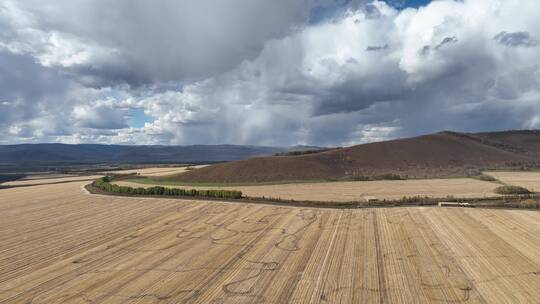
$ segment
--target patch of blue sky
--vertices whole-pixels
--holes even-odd
[[[353,0],[336,0],[332,2],[332,3],[316,7],[311,10],[309,24],[316,24],[324,21],[333,19],[340,14],[346,9],[350,6],[354,5],[355,1]],[[432,0],[386,0],[387,3],[399,9],[411,8],[417,8],[428,5]]]
[[[393,6],[401,9],[410,7],[417,8],[428,5],[432,0],[387,0],[386,2],[389,4]]]
[[[128,125],[133,128],[140,128],[144,127],[145,123],[151,123],[155,120],[153,118],[145,114],[143,109],[142,109],[133,108],[129,110],[128,117]]]
[[[351,0],[336,0],[330,4],[322,6],[318,6],[313,8],[310,13],[310,17],[309,22],[311,24],[316,24],[333,18],[344,10],[351,2]]]

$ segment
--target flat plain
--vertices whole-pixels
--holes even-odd
[[[361,209],[322,209],[230,203],[89,195],[82,190],[85,180],[67,183],[37,185],[0,190],[0,303],[445,303],[538,303],[540,290],[540,213],[535,211],[425,207]]]
[[[529,172],[519,171],[509,172],[511,171],[504,172],[494,171],[492,172],[486,172],[485,174],[492,176],[504,183],[511,185],[524,187],[531,191],[540,191],[540,172]]]
[[[162,176],[176,174],[184,173],[190,170],[187,170],[188,167],[187,164],[182,166],[160,167],[155,167],[135,169],[119,170],[105,171],[106,174],[130,174],[137,173],[141,175],[148,176]],[[201,168],[207,165],[197,165],[195,166],[189,166],[192,168]]]
[[[50,177],[38,176],[34,175],[34,176],[31,175],[25,178],[13,181],[2,183],[3,186],[19,187],[24,186],[42,185],[51,184],[58,184],[74,182],[79,181],[85,181],[88,183],[100,177],[100,175],[86,176],[54,176]]]
[[[372,181],[333,182],[300,183],[280,184],[270,185],[217,187],[199,186],[168,186],[173,187],[203,189],[218,189],[241,190],[245,196],[275,198],[303,201],[317,201],[340,202],[361,201],[368,197],[374,197],[378,199],[400,199],[404,197],[423,196],[442,198],[449,196],[460,198],[472,198],[493,197],[500,196],[493,192],[500,184],[467,178],[453,178],[451,179],[400,180]],[[153,185],[127,181],[117,181],[116,184],[125,186],[138,187],[148,187]]]

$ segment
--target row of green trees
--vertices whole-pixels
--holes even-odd
[[[107,176],[98,179],[92,183],[93,186],[103,191],[112,193],[144,195],[163,196],[175,196],[198,197],[220,198],[229,199],[237,199],[242,198],[242,192],[233,190],[203,190],[191,189],[169,188],[157,186],[146,188],[138,187],[140,188],[135,188],[127,186],[121,186],[111,183],[112,178]]]

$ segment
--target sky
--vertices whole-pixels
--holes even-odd
[[[0,0],[0,144],[51,142],[76,143],[189,145],[194,144],[240,144],[286,146],[297,145],[344,146],[449,130],[469,132],[540,128],[540,2],[535,0],[394,0],[384,1],[350,0],[183,0],[115,0]]]

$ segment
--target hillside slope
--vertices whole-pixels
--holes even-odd
[[[390,173],[413,178],[461,176],[475,174],[481,169],[487,168],[494,169],[511,168],[525,166],[538,166],[540,159],[540,132],[532,131],[513,131],[509,132],[468,134],[451,132],[444,132],[411,138],[365,144],[308,155],[259,157],[233,162],[214,165],[173,177],[176,180],[186,182],[262,182],[296,180],[311,180],[379,178]]]
[[[56,166],[74,164],[113,164],[120,163],[124,164],[135,163],[188,163],[232,161],[257,156],[271,155],[277,153],[285,153],[291,150],[302,150],[321,149],[317,147],[300,146],[292,147],[276,147],[232,145],[207,145],[173,146],[146,145],[142,146],[115,145],[83,144],[74,145],[68,144],[55,144],[36,144],[0,145],[0,166]]]

